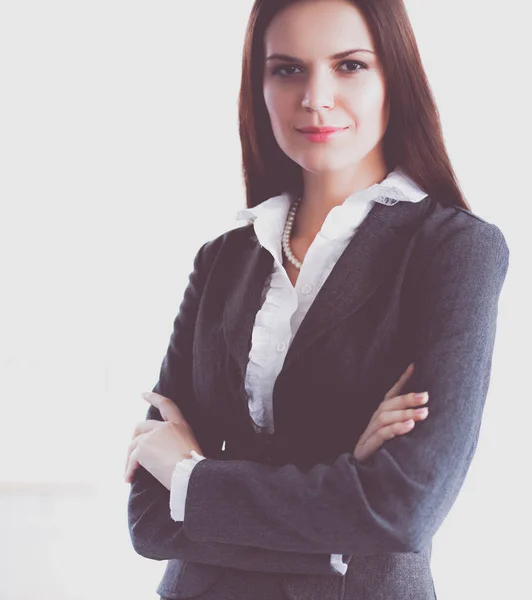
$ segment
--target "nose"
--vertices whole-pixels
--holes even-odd
[[[302,107],[309,111],[331,110],[334,106],[334,93],[333,84],[328,73],[317,73],[308,79],[308,85],[302,100]]]

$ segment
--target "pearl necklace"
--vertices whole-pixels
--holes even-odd
[[[285,254],[290,263],[294,265],[300,271],[302,264],[294,255],[290,246],[290,239],[294,221],[297,210],[301,201],[301,197],[293,202],[290,208],[284,228],[282,239],[282,247]]]

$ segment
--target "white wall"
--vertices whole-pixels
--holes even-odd
[[[127,538],[125,506],[129,486],[122,482],[125,454],[134,424],[144,418],[147,406],[139,393],[154,386],[195,252],[203,242],[236,225],[235,212],[244,205],[236,111],[242,41],[251,0],[188,2],[4,0],[0,6],[0,279],[2,286],[0,320],[0,368],[2,431],[0,438],[0,557],[6,571],[0,575],[0,597],[9,600],[28,598],[153,598],[163,565],[135,556]],[[514,0],[504,3],[409,0],[407,5],[440,111],[449,152],[463,189],[475,213],[501,227],[511,250],[511,266],[501,298],[498,334],[491,385],[477,454],[459,499],[435,539],[432,566],[439,600],[524,596],[530,588],[526,575],[531,555],[529,436],[531,417],[528,372],[530,333],[530,237],[524,228],[531,222],[529,180],[530,96],[525,90],[530,50],[524,3]],[[47,551],[28,555],[29,546]]]

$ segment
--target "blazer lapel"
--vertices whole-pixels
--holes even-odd
[[[229,351],[238,364],[242,378],[244,377],[251,345],[251,337],[256,315],[261,305],[261,296],[265,282],[273,267],[273,257],[270,252],[261,246],[251,226],[250,237],[246,239],[246,243],[234,260],[240,263],[233,271],[237,279],[232,282],[232,291],[227,298],[223,318],[223,330]]]
[[[333,268],[306,314],[290,346],[283,367],[284,371],[322,334],[348,316],[360,310],[376,291],[381,283],[390,277],[414,231],[420,215],[427,210],[429,196],[419,202],[399,202],[392,207],[376,202],[360,226]],[[234,270],[238,277],[237,283],[233,282],[233,290],[226,302],[223,321],[223,329],[230,353],[236,359],[243,379],[247,365],[255,316],[261,305],[261,296],[264,284],[273,267],[273,258],[267,250],[261,247],[251,227],[251,234],[247,241],[247,245],[236,259],[243,264]]]
[[[296,359],[324,332],[358,311],[367,303],[382,283],[392,277],[405,246],[411,237],[422,208],[427,206],[426,202],[422,201],[418,203],[400,202],[393,206],[375,203],[340,257],[311,305],[290,345],[283,367],[285,370]]]

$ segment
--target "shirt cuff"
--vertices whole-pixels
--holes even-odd
[[[188,458],[177,462],[171,478],[170,501],[170,515],[173,520],[183,522],[184,518],[185,503],[190,475],[193,469],[197,463],[206,458],[193,450],[191,450],[192,458]]]
[[[330,563],[335,570],[343,575],[347,572],[348,564],[344,563],[342,554],[331,554]]]

